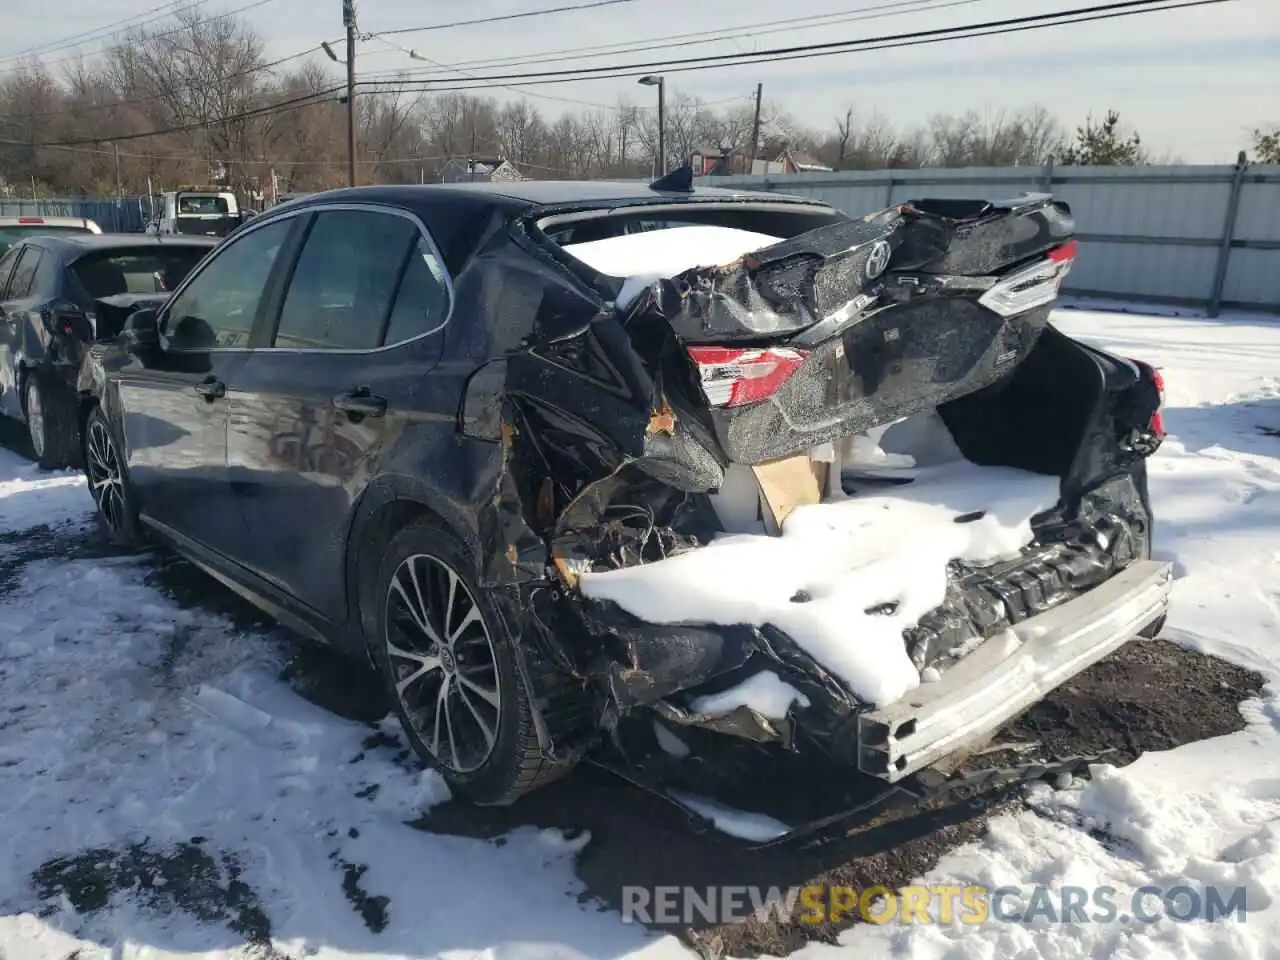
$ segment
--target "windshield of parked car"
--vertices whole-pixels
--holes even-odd
[[[226,215],[229,211],[229,206],[226,198],[215,194],[207,195],[183,195],[178,198],[178,215]]]
[[[6,226],[0,227],[0,255],[4,254],[11,247],[26,238],[61,233],[89,233],[93,232],[79,225],[22,224],[24,225]]]
[[[208,251],[207,247],[165,246],[154,245],[143,248],[124,248],[92,254],[81,258],[73,264],[72,269],[81,284],[93,299],[98,299],[126,293],[141,294],[172,292]]]

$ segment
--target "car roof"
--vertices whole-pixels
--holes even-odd
[[[45,225],[58,227],[75,226],[82,227],[93,222],[90,218],[67,216],[20,215],[2,215],[0,219],[0,226],[38,226]]]
[[[118,249],[128,247],[200,247],[211,248],[217,245],[218,240],[214,238],[191,236],[160,236],[137,233],[113,233],[85,234],[54,234],[27,238],[26,243],[38,239],[42,246],[60,247],[72,252],[85,252]]]
[[[824,202],[808,197],[771,193],[696,186],[690,192],[654,191],[646,181],[617,181],[528,180],[504,182],[469,182],[342,188],[309,195],[293,201],[301,206],[338,202],[364,201],[411,205],[425,200],[464,197],[508,208],[524,208],[602,205],[629,205],[642,202],[661,203],[682,203],[716,201],[743,201],[797,203],[826,206]]]

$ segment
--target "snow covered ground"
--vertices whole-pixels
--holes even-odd
[[[286,645],[215,613],[183,607],[147,575],[156,561],[146,556],[89,557],[75,553],[91,503],[78,476],[41,474],[16,455],[0,450],[0,852],[0,957],[22,960],[202,956],[278,955],[322,957],[648,958],[672,960],[689,954],[673,937],[657,937],[579,900],[573,858],[592,838],[525,828],[496,843],[430,832],[432,809],[448,797],[442,782],[403,760],[403,743],[392,724],[376,732],[306,701],[280,678]],[[1068,332],[1159,365],[1166,376],[1168,441],[1151,466],[1158,555],[1174,560],[1178,573],[1168,637],[1262,672],[1270,681],[1261,698],[1243,705],[1248,727],[1240,733],[1144,758],[1122,770],[1101,769],[1087,785],[1033,791],[1034,811],[997,816],[986,836],[945,856],[926,880],[964,884],[1140,887],[1247,888],[1245,922],[916,925],[856,926],[835,945],[809,945],[800,954],[845,953],[861,957],[1267,957],[1280,936],[1280,760],[1280,323],[1060,311],[1056,321]],[[26,535],[45,525],[45,551],[33,559]],[[111,885],[76,883],[83,876],[113,877]]]

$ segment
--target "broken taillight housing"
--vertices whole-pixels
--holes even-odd
[[[773,395],[782,385],[805,362],[807,351],[784,347],[738,349],[734,348],[701,346],[687,349],[699,372],[702,389],[712,407],[736,407],[761,401]]]
[[[1044,259],[1002,278],[979,298],[979,303],[1003,317],[1011,317],[1054,301],[1059,294],[1064,280],[1073,265],[1078,247],[1077,241],[1073,240],[1050,250]]]

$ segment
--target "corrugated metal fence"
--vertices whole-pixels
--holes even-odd
[[[150,222],[152,205],[149,197],[142,196],[108,200],[100,199],[59,198],[41,199],[0,199],[0,216],[67,216],[92,219],[106,232],[142,232],[146,224]]]
[[[774,176],[710,177],[703,183],[814,197],[854,216],[913,198],[932,196],[996,199],[1030,191],[1048,191],[1072,206],[1082,250],[1068,279],[1067,294],[1202,307],[1215,316],[1220,308],[1280,312],[1280,166],[1230,166],[911,169]]]

